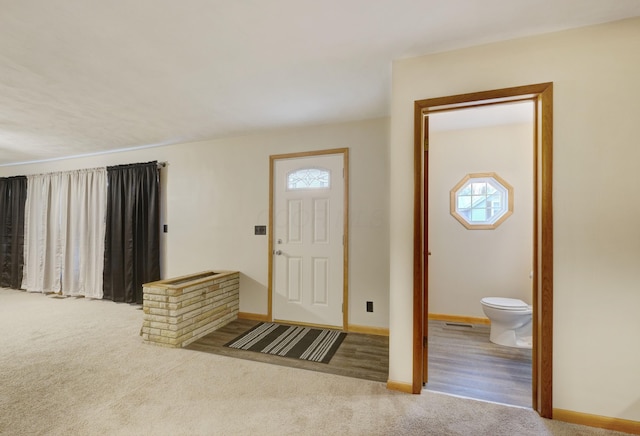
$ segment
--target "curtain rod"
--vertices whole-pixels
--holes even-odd
[[[21,175],[9,176],[12,177],[22,177],[42,175],[61,173],[66,173],[80,171],[90,171],[97,170],[105,168],[109,168],[107,167],[99,167],[79,169],[65,170],[51,172],[43,173],[34,173]],[[166,161],[159,162],[158,160],[157,165],[157,169],[166,168],[170,163]],[[2,178],[10,178],[6,176]],[[125,165],[131,165],[129,164],[122,164]],[[119,166],[118,164],[114,166]]]

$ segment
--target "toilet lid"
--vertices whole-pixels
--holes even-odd
[[[488,306],[496,308],[512,310],[526,310],[530,307],[523,301],[518,299],[498,297],[484,297],[481,301]]]

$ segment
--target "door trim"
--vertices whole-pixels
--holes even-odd
[[[276,160],[327,155],[336,154],[342,154],[343,158],[344,177],[343,178],[344,182],[343,245],[343,325],[342,329],[346,332],[348,324],[348,311],[349,307],[348,302],[348,277],[349,219],[349,148],[338,148],[332,149],[302,152],[294,153],[270,155],[269,182],[269,211],[268,234],[268,309],[267,318],[274,322],[273,315],[273,250],[274,248],[273,237],[274,190],[275,164]]]
[[[424,244],[428,235],[424,235],[425,197],[424,186],[425,172],[423,139],[425,134],[423,122],[424,114],[435,109],[443,110],[526,99],[534,100],[536,113],[535,119],[534,218],[533,336],[532,365],[532,408],[545,418],[552,418],[553,306],[553,222],[552,203],[553,83],[531,85],[414,101],[414,215],[413,286],[413,363],[412,392],[421,393],[426,353],[423,352],[425,338],[428,333],[424,330],[425,310],[428,294],[425,277],[427,271]]]

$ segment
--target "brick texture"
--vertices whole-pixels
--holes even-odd
[[[145,343],[152,343],[161,346],[179,348],[187,345],[236,319],[239,308],[239,272],[209,272],[211,271],[145,284],[143,288],[143,324],[141,334]]]

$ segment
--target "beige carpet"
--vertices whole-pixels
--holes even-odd
[[[613,435],[618,433],[542,419],[534,411],[448,396],[432,392],[411,395],[388,391],[384,384],[180,349],[171,349],[143,344],[139,332],[142,322],[142,312],[137,306],[77,298],[59,298],[0,288],[0,434],[6,435],[486,435]]]

